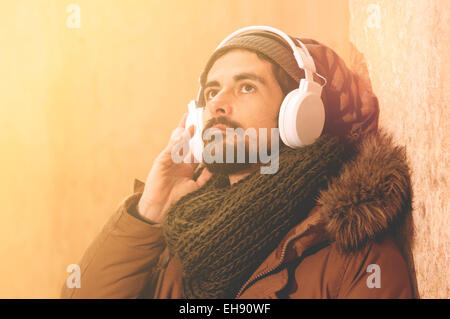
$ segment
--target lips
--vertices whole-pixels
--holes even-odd
[[[222,130],[224,133],[226,130],[227,126],[222,124],[216,124],[218,125],[214,125],[213,128],[216,128]]]

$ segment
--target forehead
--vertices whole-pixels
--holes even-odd
[[[271,62],[262,59],[255,53],[247,50],[237,49],[232,49],[216,60],[207,75],[207,81],[221,80],[224,77],[231,77],[238,73],[255,73],[269,80],[273,77]]]

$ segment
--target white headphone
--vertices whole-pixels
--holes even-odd
[[[266,31],[274,33],[280,36],[288,43],[292,50],[299,67],[305,71],[305,77],[300,80],[299,87],[287,94],[282,103],[279,114],[279,121],[278,125],[281,138],[284,144],[292,148],[297,148],[311,144],[321,135],[325,120],[325,112],[323,102],[321,98],[322,86],[313,79],[314,72],[326,82],[326,79],[317,74],[314,62],[306,47],[300,40],[296,39],[300,47],[296,46],[290,37],[283,32],[275,28],[267,26],[248,26],[240,29],[232,33],[223,40],[216,49],[216,51],[232,38],[243,33],[258,31]],[[203,89],[200,88],[197,96],[197,100],[192,100],[188,105],[189,114],[187,118],[185,127],[187,128],[192,125],[197,126],[194,135],[190,141],[190,147],[194,156],[198,162],[202,162],[203,142],[201,135],[203,128],[203,107],[198,106],[198,102]]]

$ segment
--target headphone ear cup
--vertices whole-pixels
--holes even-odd
[[[297,134],[300,140],[301,146],[313,144],[317,138],[319,138],[323,130],[325,119],[325,111],[324,107],[323,102],[320,96],[315,93],[308,92],[301,101],[297,113]]]
[[[311,144],[321,135],[325,120],[325,112],[323,102],[320,95],[320,89],[314,87],[317,83],[305,82],[301,84],[299,89],[294,90],[289,93],[284,100],[280,109],[279,124],[280,137],[286,145],[292,148],[297,148]]]
[[[292,101],[294,97],[298,94],[299,89],[296,89],[288,93],[284,99],[280,108],[278,124],[280,136],[284,144],[290,147],[292,147],[287,138],[287,134],[286,133],[289,129],[290,125],[289,124],[289,118],[285,115],[291,111],[287,110],[292,106]]]
[[[201,135],[203,130],[203,119],[202,121],[203,113],[203,108],[199,107],[189,107],[189,112],[186,120],[185,127],[186,129],[193,125],[195,126],[195,131],[194,136],[190,139],[189,144],[191,150],[196,162],[201,163],[202,161],[203,148],[204,148],[202,137]]]

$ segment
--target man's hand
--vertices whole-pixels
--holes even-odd
[[[147,178],[143,194],[138,204],[138,211],[140,215],[151,222],[160,223],[170,205],[178,200],[183,196],[203,186],[212,175],[205,167],[196,181],[193,180],[194,171],[198,164],[194,162],[192,153],[189,150],[190,163],[175,163],[172,159],[172,150],[178,143],[182,143],[184,139],[189,139],[193,136],[195,128],[192,124],[187,131],[185,125],[187,114],[186,112],[180,121],[169,142],[165,149],[157,156]]]

